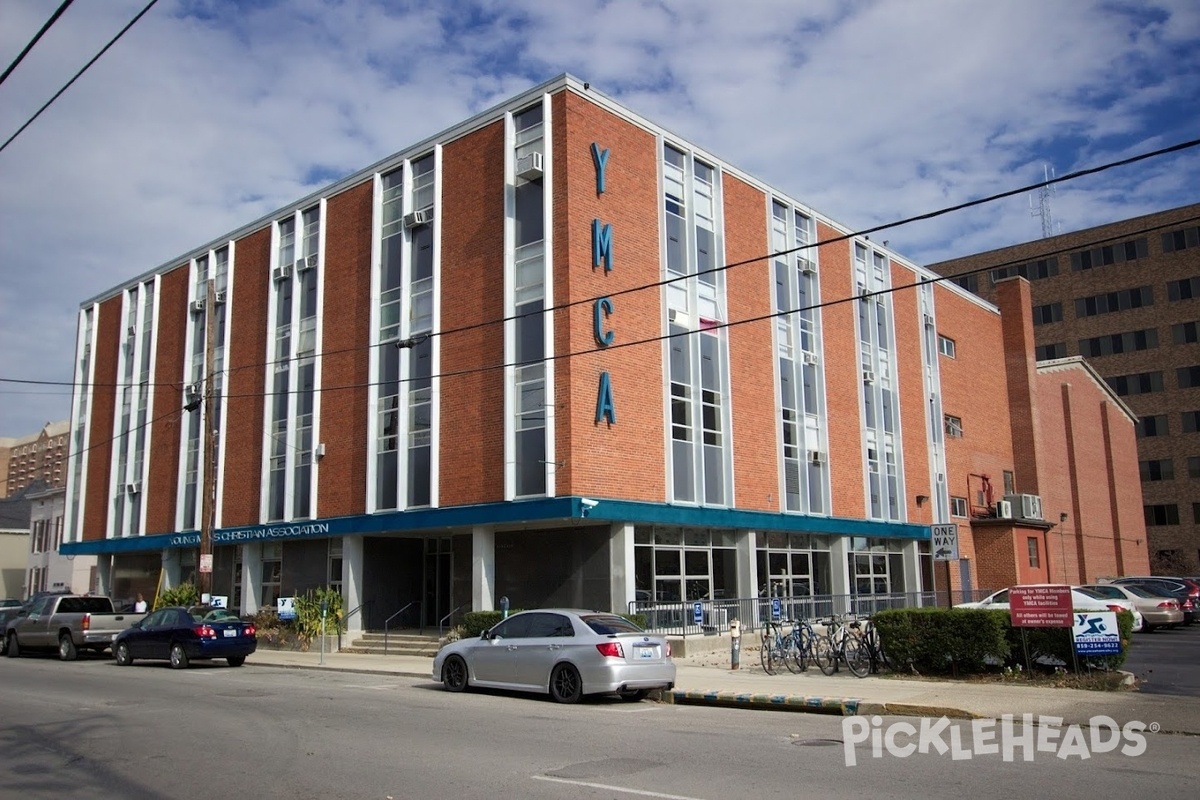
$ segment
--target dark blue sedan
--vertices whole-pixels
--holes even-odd
[[[128,666],[137,658],[168,660],[172,668],[183,669],[193,660],[224,658],[231,667],[240,667],[257,648],[256,630],[253,624],[242,620],[228,610],[204,606],[200,607],[169,607],[158,609],[114,637],[112,648],[117,665]]]

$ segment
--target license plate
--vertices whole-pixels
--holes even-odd
[[[235,637],[238,635],[238,631],[235,629],[225,629],[223,632],[224,637],[229,638]]]
[[[651,647],[639,647],[637,650],[637,658],[642,659],[651,659],[655,657],[655,648]]]

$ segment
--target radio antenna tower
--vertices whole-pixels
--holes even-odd
[[[1050,199],[1055,193],[1055,185],[1044,185],[1038,190],[1039,202],[1037,207],[1034,206],[1032,194],[1029,199],[1031,216],[1040,216],[1041,220],[1043,238],[1048,238],[1054,235],[1054,224],[1050,207]],[[1054,169],[1048,165],[1044,165],[1045,180],[1048,181],[1056,175]]]

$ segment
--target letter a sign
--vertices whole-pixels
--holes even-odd
[[[935,561],[954,561],[959,559],[958,534],[958,526],[954,523],[949,524],[936,524],[931,526],[931,544]]]

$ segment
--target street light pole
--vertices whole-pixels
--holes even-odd
[[[212,530],[215,511],[215,482],[216,462],[213,408],[214,389],[213,385],[216,336],[216,281],[211,276],[207,281],[205,307],[205,333],[206,337],[205,356],[204,402],[202,408],[202,427],[204,438],[204,461],[200,541],[198,572],[200,600],[204,603],[206,594],[211,601],[212,553]]]

